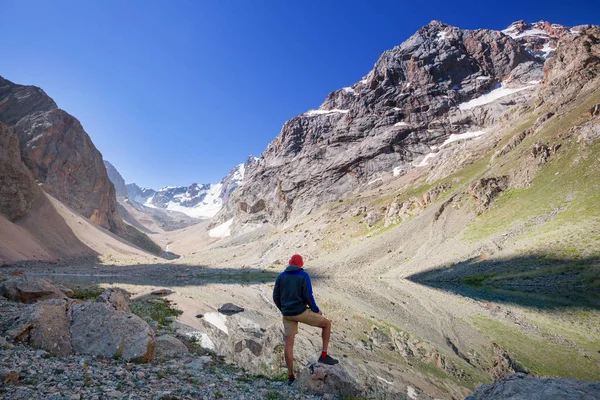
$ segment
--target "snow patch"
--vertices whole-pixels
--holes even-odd
[[[220,238],[227,237],[231,235],[230,229],[233,221],[233,217],[231,219],[221,224],[214,228],[209,231],[209,236],[215,238]]]
[[[228,334],[228,329],[226,325],[227,316],[223,314],[216,312],[210,312],[205,314],[203,319],[222,331],[226,334]]]
[[[518,88],[509,88],[504,86],[504,82],[491,91],[476,98],[466,102],[459,104],[458,107],[461,110],[466,110],[493,102],[503,97],[531,88],[536,85],[526,86]]]
[[[436,156],[438,154],[436,153],[429,153],[422,159],[420,163],[415,166],[419,167],[423,167],[429,165],[429,160]]]
[[[444,40],[448,38],[449,32],[443,31],[444,32],[439,32],[436,37],[436,41]]]
[[[572,27],[569,32],[570,34],[574,34],[577,35],[581,34],[581,32],[573,29]]]
[[[551,53],[555,51],[555,48],[550,46],[550,44],[546,42],[540,51],[543,53],[544,53],[544,57],[547,58],[551,55]]]
[[[401,111],[401,109],[397,107],[394,107],[393,110],[397,111]]]
[[[215,350],[216,348],[215,344],[214,343],[206,333],[198,331],[193,331],[191,332],[187,332],[183,333],[190,338],[194,338],[198,340],[198,342],[202,348],[206,348],[210,350]]]
[[[400,166],[393,168],[393,176],[395,177],[400,175],[404,172],[404,168]]]
[[[509,27],[501,32],[515,39],[531,36],[538,36],[542,35],[545,36],[549,36],[548,33],[542,30],[533,28],[534,29],[529,29],[524,31],[519,34],[515,32],[516,28],[514,27]]]
[[[380,181],[383,182],[383,179],[381,178],[377,178],[373,180],[372,180],[366,184],[369,185],[376,183]]]
[[[394,124],[395,127],[408,126],[409,124],[403,121],[399,122],[398,122]]]
[[[527,82],[527,83],[531,85],[536,85],[542,82],[540,81],[542,80],[534,80]]]
[[[393,385],[393,382],[387,380],[379,376],[377,376],[378,379],[383,382],[389,385]]]
[[[417,400],[417,393],[415,388],[411,386],[407,386],[407,396],[411,399],[413,400]]]
[[[355,92],[353,88],[349,87],[344,87],[342,90],[347,93],[354,94],[355,94]]]
[[[469,139],[478,137],[486,133],[482,130],[477,130],[479,131],[470,131],[460,134],[451,134],[450,137],[439,147],[443,147],[449,144],[457,141]]]
[[[480,76],[475,79],[477,80],[488,80],[492,79],[488,76]]]
[[[328,114],[337,113],[345,114],[349,112],[349,110],[333,109],[331,110],[310,110],[303,115],[305,115],[309,116],[324,115]]]

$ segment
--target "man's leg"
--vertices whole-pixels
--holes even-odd
[[[295,335],[291,335],[289,336],[285,336],[285,341],[284,356],[287,368],[288,368],[288,376],[293,376],[294,374],[293,363],[294,363],[293,352],[293,348],[295,339]]]
[[[328,347],[330,339],[331,329],[331,322],[327,318],[323,318],[318,327],[322,328],[322,336],[323,350],[322,348],[323,353],[327,353],[328,351]]]

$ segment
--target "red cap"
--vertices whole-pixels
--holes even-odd
[[[303,260],[301,256],[297,254],[294,254],[289,261],[289,265],[292,266],[303,267]]]

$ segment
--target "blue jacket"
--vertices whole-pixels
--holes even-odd
[[[294,266],[288,266],[285,271],[280,274],[276,279],[273,294],[273,300],[278,308],[284,316],[293,316],[298,315],[309,309],[317,313],[320,311],[313,296],[311,280],[309,276],[302,268]]]

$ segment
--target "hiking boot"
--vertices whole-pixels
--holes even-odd
[[[328,365],[335,365],[339,363],[339,361],[335,359],[328,355],[325,357],[320,357],[318,360],[318,362]]]
[[[287,382],[288,386],[290,386],[295,382],[296,378],[294,377],[288,377],[288,381]]]

